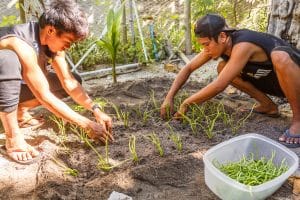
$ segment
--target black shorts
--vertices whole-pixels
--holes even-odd
[[[22,83],[21,69],[21,65],[18,57],[14,51],[8,50],[0,50],[0,112],[11,112],[17,109],[18,102],[24,102],[30,100],[35,99],[35,97],[29,88],[26,84]],[[45,74],[45,75],[49,83],[49,86],[52,93],[59,98],[64,98],[68,96],[61,84],[56,74],[52,72]],[[81,83],[83,82],[78,74],[73,73],[74,77]]]
[[[275,96],[281,97],[285,97],[285,96],[280,86],[277,76],[271,63],[269,64],[271,65],[263,66],[258,65],[260,64],[247,63],[247,64],[242,71],[241,76],[243,80],[248,81],[253,84],[256,88],[265,93],[268,94]],[[273,51],[283,51],[287,52],[293,61],[300,67],[300,53],[298,50],[291,47],[284,46],[275,47]]]

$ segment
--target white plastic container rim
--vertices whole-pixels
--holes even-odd
[[[223,142],[211,148],[205,153],[203,157],[204,163],[206,167],[215,169],[217,175],[223,178],[224,182],[240,190],[247,192],[251,188],[252,193],[253,192],[260,192],[264,190],[266,190],[266,188],[271,188],[278,184],[278,182],[284,182],[286,178],[285,179],[283,175],[288,175],[288,177],[292,175],[298,168],[299,163],[299,159],[297,155],[286,147],[277,142],[275,142],[271,139],[261,135],[254,133],[251,133],[239,136],[238,136],[231,139]],[[278,181],[273,181],[274,179],[260,185],[254,186],[248,186],[241,183],[229,177],[223,173],[210,162],[207,157],[208,155],[222,147],[234,142],[241,140],[243,140],[246,138],[255,138],[263,140],[281,149],[286,153],[290,155],[296,161],[295,164],[290,167],[289,170],[284,173],[278,177],[274,178]]]

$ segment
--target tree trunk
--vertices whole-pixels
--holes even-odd
[[[185,33],[185,50],[187,55],[190,55],[192,52],[191,34],[191,0],[185,0],[184,11],[184,15]]]
[[[24,0],[19,0],[20,18],[22,23],[25,23],[26,21],[26,17],[24,7]]]
[[[285,40],[289,42],[294,46],[300,50],[300,2],[299,0],[272,0],[271,5],[271,12],[269,18],[268,28],[268,32]]]
[[[123,44],[127,44],[128,40],[127,39],[127,32],[126,17],[126,5],[124,4],[122,12],[122,42]],[[124,0],[122,2],[123,4]]]

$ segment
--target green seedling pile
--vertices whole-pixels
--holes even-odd
[[[258,160],[254,159],[254,155],[252,153],[249,157],[244,156],[237,162],[223,164],[217,163],[219,162],[214,162],[214,164],[218,169],[231,178],[243,184],[250,186],[256,186],[262,184],[271,180],[279,176],[288,170],[288,166],[286,164],[285,160],[283,159],[280,166],[276,166],[273,162],[274,156],[275,158],[275,153],[273,153],[270,159],[265,158],[267,157],[262,157]]]

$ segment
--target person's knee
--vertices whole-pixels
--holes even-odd
[[[221,61],[218,63],[217,70],[217,71],[219,75],[221,71],[222,71],[226,64],[226,61]]]
[[[291,65],[292,62],[291,58],[287,52],[283,51],[272,51],[271,55],[271,59],[277,73],[278,72],[279,72],[283,70],[287,69],[288,66]]]

